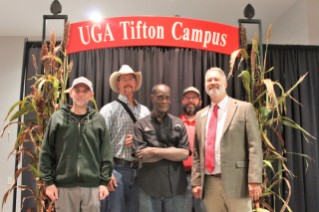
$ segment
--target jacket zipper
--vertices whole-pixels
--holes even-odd
[[[81,125],[79,121],[78,126],[79,138],[79,146],[78,155],[81,147],[81,143],[80,142],[81,142],[80,137],[81,139]],[[80,168],[79,161],[77,158],[77,172],[78,180],[79,182],[80,172]]]

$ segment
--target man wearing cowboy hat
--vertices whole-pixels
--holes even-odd
[[[107,206],[108,210],[104,211],[117,212],[128,211],[132,212],[139,211],[139,195],[137,183],[135,181],[136,171],[138,167],[138,163],[132,155],[133,126],[135,121],[144,117],[150,113],[149,109],[145,106],[137,102],[134,98],[134,93],[139,90],[142,84],[142,76],[141,72],[134,72],[132,68],[127,65],[123,65],[120,70],[112,73],[109,80],[110,86],[113,91],[120,94],[119,95],[118,99],[107,104],[103,107],[100,112],[103,116],[109,129],[111,141],[113,147],[114,159],[113,157],[114,166],[113,175],[108,185],[108,188],[111,193],[108,199]]]

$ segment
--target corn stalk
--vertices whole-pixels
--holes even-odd
[[[1,135],[2,137],[10,125],[18,125],[18,133],[13,150],[11,151],[10,155],[15,155],[20,164],[22,157],[27,156],[30,158],[30,163],[17,169],[15,173],[14,182],[4,195],[2,203],[2,209],[6,202],[9,194],[15,189],[19,189],[23,191],[27,190],[30,195],[26,197],[22,200],[22,208],[24,202],[31,199],[35,203],[36,211],[53,211],[53,207],[48,200],[45,194],[45,189],[44,184],[40,178],[40,173],[38,165],[39,159],[39,154],[48,121],[52,114],[59,109],[62,105],[66,103],[66,88],[69,75],[72,69],[73,63],[68,61],[67,52],[64,50],[68,42],[69,34],[69,23],[65,23],[63,41],[59,44],[56,43],[56,36],[54,30],[51,34],[49,45],[43,40],[41,55],[41,60],[44,70],[39,73],[36,57],[32,54],[34,68],[36,73],[30,80],[34,82],[31,87],[31,93],[27,95],[21,100],[13,104],[9,110],[5,119],[6,124],[3,129]],[[25,185],[17,185],[18,178],[22,175],[23,172],[31,172],[33,176],[36,185],[35,188]]]
[[[291,194],[291,183],[294,176],[287,166],[287,158],[284,156],[288,154],[285,149],[285,142],[282,132],[283,127],[290,127],[300,131],[306,140],[313,137],[299,125],[290,118],[285,116],[287,107],[286,106],[287,97],[295,101],[291,95],[291,93],[305,78],[307,73],[301,77],[291,88],[286,91],[280,83],[267,78],[267,74],[273,71],[273,67],[266,69],[266,64],[269,40],[271,35],[271,25],[268,30],[264,62],[260,60],[258,45],[259,42],[256,36],[252,41],[252,46],[250,54],[246,48],[238,49],[232,53],[230,61],[230,71],[227,78],[233,76],[234,66],[239,59],[238,70],[241,70],[240,76],[248,101],[254,105],[260,130],[260,134],[263,145],[263,157],[264,161],[263,170],[263,181],[262,186],[263,190],[263,194],[259,201],[260,208],[258,208],[254,211],[274,211],[276,200],[282,201],[282,206],[280,211],[292,211],[289,205]],[[245,30],[242,25],[240,28],[242,38],[245,42]],[[280,192],[283,185],[287,188],[285,196]],[[307,160],[309,156],[296,153],[303,157]],[[270,135],[275,135],[275,139],[271,139]]]

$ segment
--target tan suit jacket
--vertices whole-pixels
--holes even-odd
[[[227,116],[225,122],[220,144],[221,148],[221,164],[222,180],[226,193],[231,197],[248,197],[248,183],[262,183],[262,170],[263,160],[261,139],[255,112],[254,108],[251,103],[240,101],[229,97],[227,108]],[[192,172],[192,186],[202,186],[202,198],[205,193],[205,156],[206,124],[209,107],[208,106],[197,112],[196,117],[196,123]]]

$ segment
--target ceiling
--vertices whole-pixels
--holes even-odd
[[[207,0],[88,0],[59,0],[62,5],[62,14],[67,15],[71,23],[89,20],[89,14],[93,11],[99,11],[103,18],[122,16],[151,15],[158,16],[171,16],[178,15],[182,17],[211,21],[234,26],[238,26],[238,19],[244,18],[243,11],[245,7],[248,3],[252,4],[255,9],[255,19],[261,19],[263,23],[263,28],[272,23],[272,24],[294,4],[299,0]],[[0,36],[12,36],[35,37],[42,37],[43,15],[51,15],[50,6],[53,0],[8,0],[3,2],[0,11]]]

